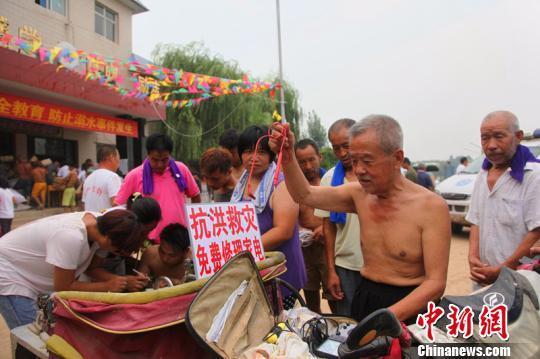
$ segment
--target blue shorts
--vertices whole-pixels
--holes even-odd
[[[13,329],[20,326],[32,323],[35,319],[37,314],[37,305],[36,300],[28,297],[16,295],[0,295],[0,312],[10,329]]]
[[[361,281],[361,276],[359,271],[351,270],[346,268],[340,267],[336,265],[335,269],[340,281],[341,288],[344,294],[344,298],[338,301],[334,301],[335,314],[343,316],[351,317],[352,313],[352,303],[356,290],[359,285]]]

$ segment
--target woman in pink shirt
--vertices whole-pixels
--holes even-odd
[[[185,196],[190,197],[192,203],[200,203],[200,191],[195,180],[186,165],[172,158],[173,142],[169,136],[162,134],[153,134],[147,138],[146,147],[148,155],[143,164],[128,173],[115,199],[116,204],[125,204],[130,195],[135,192],[139,192],[156,200],[161,208],[162,218],[155,229],[147,237],[159,244],[159,234],[164,227],[171,223],[179,223],[187,227],[185,208]]]

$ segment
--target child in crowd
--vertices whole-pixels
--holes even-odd
[[[64,207],[64,212],[73,212],[75,208],[76,204],[76,198],[75,189],[78,184],[78,177],[77,170],[74,165],[70,164],[69,169],[68,175],[64,179],[66,186],[63,192],[62,203],[63,209]]]
[[[15,199],[14,195],[10,192],[9,188],[9,184],[6,178],[0,176],[0,237],[1,237],[10,231],[13,218],[14,218],[14,207]]]
[[[32,170],[31,172],[34,184],[33,185],[31,194],[32,198],[38,206],[38,209],[42,210],[44,208],[47,192],[47,183],[46,181],[47,171],[41,163],[36,160],[36,161],[31,162]]]
[[[185,261],[189,255],[190,245],[188,230],[183,226],[177,223],[173,223],[166,226],[161,232],[160,237],[161,241],[159,245],[154,245],[146,249],[141,259],[139,266],[139,271],[148,276],[155,278],[162,276],[168,276],[174,285],[182,284],[185,280]]]

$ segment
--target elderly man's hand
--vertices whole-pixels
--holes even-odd
[[[471,280],[472,280],[478,283],[482,283],[486,279],[483,273],[478,270],[482,268],[488,267],[488,264],[482,262],[477,256],[471,255],[470,255],[468,259],[470,271]]]
[[[269,142],[269,146],[274,153],[279,154],[283,143],[283,155],[282,160],[284,164],[288,163],[292,157],[294,149],[295,140],[294,135],[290,130],[288,122],[283,124],[277,122],[272,125],[271,129]]]
[[[344,293],[341,288],[341,285],[340,280],[336,272],[334,271],[329,270],[328,272],[327,283],[327,288],[331,298],[336,301],[338,300],[342,300],[344,297]]]
[[[320,225],[313,230],[313,235],[312,237],[314,241],[319,243],[323,244],[325,243],[324,238],[324,234],[323,227],[324,226]]]
[[[476,275],[480,278],[484,278],[478,283],[487,285],[495,282],[499,275],[501,270],[501,266],[486,266],[488,267],[477,268],[475,269]]]

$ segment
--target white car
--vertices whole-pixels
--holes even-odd
[[[485,156],[483,155],[476,159],[467,167],[465,171],[447,178],[436,186],[436,192],[440,194],[446,201],[449,208],[452,224],[452,231],[456,233],[460,232],[464,226],[470,225],[465,218],[468,212],[472,193],[477,175],[481,168]],[[540,159],[540,128],[534,132],[534,135],[527,136],[520,144],[528,147],[535,156]]]

